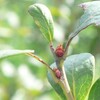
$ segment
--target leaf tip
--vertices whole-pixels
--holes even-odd
[[[77,5],[83,9],[83,10],[87,9],[87,5],[84,3]]]
[[[32,10],[33,12],[34,5],[30,5],[28,9],[29,14],[32,15]]]

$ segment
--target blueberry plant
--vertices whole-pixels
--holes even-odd
[[[69,46],[74,37],[81,31],[89,26],[89,25],[94,24],[95,26],[99,26],[100,24],[100,1],[91,1],[93,2],[88,2],[80,4],[79,6],[84,10],[84,14],[82,15],[76,28],[69,36],[66,43],[65,47],[62,46],[64,45],[58,44],[59,45],[55,48],[53,45],[54,26],[54,24],[52,16],[49,10],[45,5],[36,3],[36,4],[31,5],[28,10],[29,14],[33,17],[34,22],[36,23],[39,28],[41,32],[48,42],[48,44],[53,55],[54,59],[54,63],[50,65],[48,64],[43,60],[34,54],[34,50],[1,50],[0,53],[0,59],[10,56],[18,54],[23,54],[23,53],[35,58],[36,59],[45,65],[48,71],[47,76],[48,80],[51,85],[62,99],[63,100],[99,100],[100,98],[100,78],[96,78],[95,71],[95,59],[93,55],[89,53],[82,53],[69,56],[68,55]]]

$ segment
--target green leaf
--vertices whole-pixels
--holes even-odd
[[[78,54],[67,57],[64,63],[65,70],[68,80],[72,92],[74,97],[75,97],[75,100],[85,100],[86,97],[92,83],[93,78],[94,74],[94,70],[95,62],[94,58],[91,54],[87,53],[81,53],[83,54]],[[50,83],[52,86],[61,97],[62,98],[64,99],[62,100],[66,100],[66,98],[64,94],[62,89],[61,88],[59,84],[54,81],[51,74],[50,73],[49,71],[48,73],[48,79]],[[55,63],[51,65],[51,68],[53,68],[57,65]]]
[[[96,66],[95,71],[95,73],[94,82],[100,78],[100,66]]]
[[[90,91],[88,100],[100,100],[100,77],[93,85]]]
[[[72,38],[76,36],[79,32],[87,27],[92,24],[96,24],[94,25],[99,26],[100,24],[100,1],[91,1],[93,2],[88,2],[80,4],[79,6],[83,8],[84,9],[84,13],[80,19],[79,23],[76,29],[70,36],[70,38]]]
[[[30,14],[33,18],[35,22],[38,26],[46,39],[50,42],[52,42],[53,39],[54,29],[52,16],[49,10],[45,5],[41,4],[34,4],[30,6],[28,11],[29,11]]]
[[[30,53],[34,53],[34,50],[0,50],[0,59],[1,59],[11,56],[21,54]]]
[[[65,96],[63,91],[59,84],[54,81],[52,76],[50,72],[48,71],[47,77],[49,82],[50,82],[51,85],[59,95],[62,99],[63,100],[67,100],[66,96]],[[51,66],[51,68],[54,68],[54,66]],[[54,65],[55,65],[55,64],[54,63]]]

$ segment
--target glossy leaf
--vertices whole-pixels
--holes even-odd
[[[0,59],[1,59],[11,56],[21,54],[30,53],[34,53],[34,50],[0,50]]]
[[[88,2],[80,4],[79,6],[83,8],[84,12],[84,13],[80,19],[78,26],[77,26],[75,31],[70,35],[70,39],[71,38],[75,36],[82,30],[89,26],[89,25],[94,24],[97,26],[100,26],[100,1],[91,1],[93,2]]]
[[[52,16],[49,10],[45,5],[41,4],[34,4],[30,6],[28,11],[29,11],[30,14],[33,18],[35,22],[38,26],[46,39],[50,42],[53,40],[54,29]]]
[[[83,54],[78,54],[67,57],[67,58],[64,63],[66,75],[67,75],[68,81],[71,88],[71,90],[74,96],[75,100],[85,100],[86,97],[92,83],[94,72],[95,61],[93,56],[91,54],[87,53],[81,53]],[[55,82],[52,77],[49,71],[48,73],[48,79],[50,83],[52,86],[61,97],[62,98],[64,99],[62,100],[66,100],[66,98],[63,92],[63,91],[58,83],[55,83]],[[51,68],[54,68],[56,66],[55,63],[51,65]]]
[[[89,97],[88,100],[100,100],[100,77],[93,85],[90,91]]]

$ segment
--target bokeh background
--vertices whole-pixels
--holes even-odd
[[[46,5],[50,10],[53,16],[53,17],[55,24],[54,44],[55,48],[58,44],[62,44],[66,42],[69,34],[72,32],[75,27],[76,24],[83,12],[77,5],[86,1],[93,1],[91,0],[0,0],[0,48],[1,50],[10,49],[33,49],[35,50],[35,54],[39,56],[43,59],[49,64],[53,63],[54,60],[49,48],[48,42],[45,40],[32,18],[27,11],[29,6],[35,3],[42,3]],[[15,56],[0,60],[0,100],[61,100],[59,96],[58,96],[50,85],[46,77],[47,73],[46,67],[33,58],[25,55],[18,55],[20,56]],[[93,54],[95,56],[96,60],[96,68],[100,68],[100,27],[90,26],[88,28],[82,31],[79,35],[74,38],[70,46],[68,55],[77,54],[75,53],[89,52]],[[99,70],[97,70],[97,73],[99,73]]]

